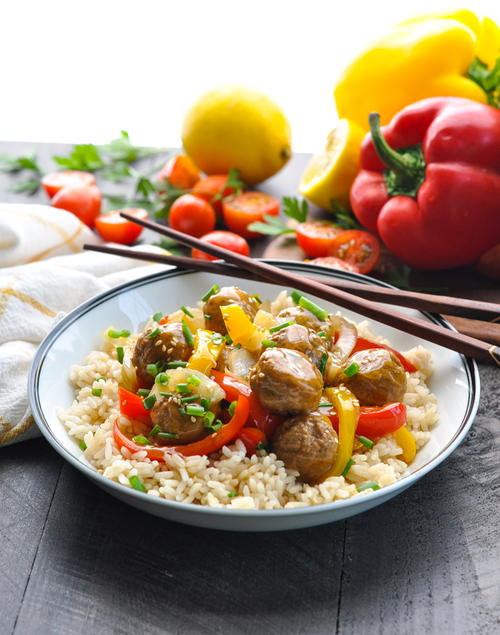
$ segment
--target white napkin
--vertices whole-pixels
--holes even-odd
[[[35,263],[0,269],[0,446],[38,436],[39,432],[30,413],[26,389],[27,377],[32,360],[39,344],[58,319],[76,306],[93,296],[119,284],[156,271],[165,270],[165,265],[141,264],[136,260],[92,252],[85,252],[78,254],[58,257]],[[147,249],[155,253],[165,253],[160,248],[142,245],[141,250]]]
[[[84,243],[102,243],[101,239],[74,215],[66,211],[46,205],[30,204],[18,204],[0,203],[0,268],[34,262],[55,256],[80,252]]]

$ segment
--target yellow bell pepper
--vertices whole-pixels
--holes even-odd
[[[210,330],[198,329],[195,338],[195,345],[193,353],[188,361],[187,368],[195,370],[208,375],[216,364],[221,351],[225,344],[225,340],[222,335]]]
[[[326,398],[332,402],[339,418],[338,437],[339,444],[336,459],[332,467],[323,478],[325,479],[331,476],[339,476],[345,473],[352,455],[356,429],[359,416],[359,403],[355,395],[344,386],[340,386],[325,389]]]
[[[417,449],[415,439],[412,433],[405,425],[401,427],[392,433],[394,438],[402,450],[402,458],[408,465],[412,463],[415,457]]]
[[[380,112],[382,125],[388,123],[396,113],[408,105],[425,98],[437,96],[457,96],[498,106],[498,81],[499,69],[495,70],[500,48],[500,31],[494,22],[485,17],[482,24],[473,12],[463,10],[450,13],[420,16],[406,21],[394,27],[390,33],[376,42],[346,68],[335,87],[334,94],[339,118],[348,118],[368,130],[368,116],[370,112]]]
[[[259,351],[262,347],[262,341],[269,337],[269,331],[261,329],[254,325],[248,316],[240,306],[236,305],[220,306],[221,312],[229,335],[235,344],[239,344],[244,348],[251,352]]]

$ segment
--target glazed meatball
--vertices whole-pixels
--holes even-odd
[[[279,322],[283,322],[291,320],[316,332],[321,331],[325,325],[325,323],[320,321],[318,318],[308,311],[299,306],[293,306],[281,310],[277,315],[277,319]]]
[[[204,305],[203,311],[205,315],[211,317],[206,319],[206,328],[224,334],[228,333],[220,310],[220,306],[239,305],[252,321],[257,311],[258,305],[256,300],[237,287],[223,287],[216,293],[210,296]]]
[[[282,460],[287,468],[297,470],[302,480],[310,484],[319,482],[322,478],[333,465],[337,456],[338,444],[337,435],[328,418],[318,412],[311,412],[304,415],[299,415],[287,420],[277,428],[273,440],[273,448],[278,458]]]
[[[272,334],[269,338],[279,347],[298,351],[304,354],[313,364],[317,366],[322,358],[323,354],[327,353],[325,338],[318,336],[316,332],[300,324],[293,324]]]
[[[182,329],[182,324],[178,322],[174,322],[166,325],[160,325],[154,329],[150,329],[141,335],[138,339],[135,346],[132,362],[136,370],[138,378],[143,385],[150,387],[154,382],[154,377],[146,371],[149,364],[154,364],[161,360],[165,362],[174,361],[187,361],[191,355],[192,349],[186,342]]]
[[[153,426],[158,425],[161,433],[168,433],[179,436],[174,438],[156,437],[157,441],[168,445],[177,444],[187,444],[198,440],[205,436],[207,431],[205,429],[202,417],[189,416],[181,412],[182,405],[179,399],[175,397],[161,397],[155,404],[151,410],[151,419]]]
[[[283,348],[270,348],[265,350],[252,370],[249,377],[250,385],[260,401],[270,412],[277,414],[294,414],[305,413],[318,407],[323,387],[323,381],[322,376],[317,367],[303,354],[297,351]]]
[[[355,363],[359,365],[359,371],[351,377],[343,376],[343,382],[356,396],[362,406],[380,406],[390,402],[401,401],[406,391],[406,376],[403,366],[395,355],[390,351],[383,349],[367,349],[354,354],[349,359],[345,366]]]

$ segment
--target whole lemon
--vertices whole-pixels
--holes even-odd
[[[190,109],[185,117],[182,133],[182,140],[186,152],[200,169],[208,175],[226,173],[231,169],[237,169],[243,181],[250,186],[272,176],[285,165],[291,155],[291,139],[289,123],[279,106],[265,95],[240,85],[229,85],[214,89],[202,95]]]

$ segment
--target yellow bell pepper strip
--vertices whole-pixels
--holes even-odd
[[[193,353],[188,361],[187,368],[194,369],[208,376],[216,364],[221,351],[225,344],[225,340],[223,336],[211,330],[198,329],[195,338],[195,345]]]
[[[322,479],[325,479],[331,476],[340,476],[347,472],[346,468],[351,460],[357,424],[359,416],[359,403],[355,395],[344,386],[339,386],[325,389],[326,398],[333,404],[339,418],[338,435],[339,444],[336,459],[332,467]]]
[[[394,438],[403,451],[402,456],[403,461],[407,463],[408,465],[412,463],[415,457],[417,449],[415,439],[412,433],[406,426],[402,426],[397,430],[392,433]]]
[[[269,337],[269,332],[255,326],[247,315],[239,305],[229,305],[227,306],[221,306],[220,308],[228,333],[234,344],[239,344],[244,348],[251,352],[259,351],[262,347],[262,341]]]
[[[499,55],[500,32],[494,23],[486,18],[482,25],[475,14],[469,11],[417,17],[395,26],[388,34],[377,41],[346,68],[335,87],[334,94],[339,118],[348,118],[368,130],[368,115],[372,112],[380,112],[382,125],[388,123],[394,115],[408,105],[428,97],[441,96],[451,96],[462,97],[484,103],[495,99],[495,90],[498,97],[498,71],[495,67]]]

